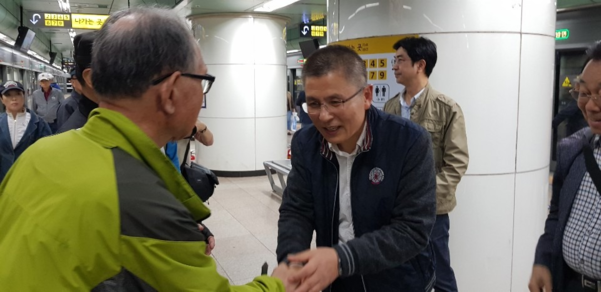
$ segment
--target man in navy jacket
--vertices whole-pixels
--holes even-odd
[[[597,168],[601,163],[601,77],[601,42],[598,42],[587,51],[588,60],[579,80],[578,106],[590,126],[561,141],[557,149],[557,166],[554,174],[552,199],[548,216],[545,225],[544,233],[540,238],[536,249],[534,265],[529,287],[531,292],[568,292],[601,291],[601,219],[601,198],[599,192],[587,170],[583,153],[583,147],[588,144],[592,148],[591,161]]]
[[[303,281],[296,291],[373,291],[384,292],[393,291],[422,292],[431,290],[435,277],[429,236],[435,220],[436,206],[435,190],[436,181],[430,136],[424,129],[408,120],[387,114],[371,106],[373,86],[367,84],[367,73],[361,58],[351,49],[341,46],[328,46],[311,55],[303,69],[307,108],[314,126],[304,127],[295,134],[292,141],[292,167],[280,210],[277,255],[279,261],[304,266],[293,279]],[[316,232],[317,249],[309,250],[313,232]]]

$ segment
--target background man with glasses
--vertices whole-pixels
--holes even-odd
[[[437,218],[431,236],[431,240],[436,258],[436,278],[435,291],[440,292],[454,292],[458,291],[456,280],[451,264],[449,245],[449,235],[450,223],[449,214],[456,206],[455,194],[457,186],[467,169],[469,159],[465,123],[461,108],[454,100],[432,88],[429,82],[429,77],[433,70],[437,60],[436,44],[427,38],[419,37],[412,37],[400,40],[392,46],[396,51],[395,62],[392,68],[394,72],[397,82],[405,86],[405,91],[396,95],[386,103],[383,110],[388,113],[401,116],[414,122],[425,128],[431,135],[435,164],[437,185],[436,189],[437,199]]]
[[[583,116],[582,112],[579,108],[577,103],[579,92],[579,75],[574,81],[574,88],[570,89],[569,93],[573,100],[569,100],[567,105],[563,107],[552,120],[552,127],[555,131],[561,123],[567,120],[566,127],[566,132],[565,137],[570,136],[588,125]]]
[[[305,88],[308,113],[314,124],[298,131],[292,141],[292,167],[280,209],[277,255],[279,261],[305,264],[298,274],[292,277],[290,281],[302,281],[297,291],[380,291],[430,291],[434,281],[434,270],[431,247],[427,243],[435,218],[435,172],[430,137],[425,130],[409,121],[385,113],[372,106],[372,85],[367,84],[367,73],[362,58],[350,49],[342,46],[328,46],[312,54],[304,65],[302,78]],[[308,251],[315,230],[318,249]]]
[[[598,171],[601,160],[601,72],[601,42],[597,42],[587,51],[588,59],[579,80],[578,106],[590,126],[562,140],[557,146],[557,165],[553,180],[553,190],[549,213],[545,225],[544,233],[540,238],[536,248],[535,259],[529,287],[531,292],[549,291],[560,292],[601,291],[601,205],[600,184],[596,181],[601,175]]]
[[[218,274],[214,260],[206,254],[205,237],[196,224],[210,215],[209,210],[159,149],[169,141],[188,136],[196,122],[203,100],[215,78],[209,75],[198,45],[181,17],[171,10],[155,8],[135,8],[111,14],[94,41],[92,61],[92,84],[99,101],[99,107],[93,111],[83,128],[40,140],[20,157],[0,187],[0,283],[3,291],[223,291],[283,291],[295,288],[286,281],[289,270],[285,265],[275,268],[274,277],[260,276],[247,285],[232,287],[227,279]]]

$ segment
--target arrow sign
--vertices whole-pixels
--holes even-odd
[[[32,19],[29,21],[34,25],[41,19],[41,15],[36,13],[37,14],[33,14]],[[37,16],[37,20],[36,18]]]
[[[310,31],[310,30],[309,26],[305,25],[301,31],[302,34],[306,36]]]

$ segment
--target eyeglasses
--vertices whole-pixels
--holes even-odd
[[[212,85],[215,80],[216,77],[208,74],[204,75],[201,75],[189,73],[182,73],[181,76],[197,79],[201,79],[201,84],[203,88],[203,94],[207,94],[211,88]],[[155,80],[150,83],[154,86],[159,84],[165,80],[169,77],[176,72],[172,72]]]
[[[574,91],[578,93],[577,97],[574,98],[579,102],[588,103],[589,100],[592,99],[594,99],[593,100],[597,106],[601,107],[601,95],[598,95]]]
[[[319,115],[323,106],[330,113],[335,113],[339,111],[344,108],[343,105],[352,99],[365,89],[366,86],[363,86],[356,92],[351,96],[345,99],[341,100],[336,99],[328,101],[321,103],[316,101],[312,101],[307,104],[307,108],[308,114],[313,115]]]

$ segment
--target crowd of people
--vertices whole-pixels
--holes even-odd
[[[458,291],[449,251],[450,214],[456,206],[455,192],[469,164],[468,142],[463,111],[454,99],[436,90],[429,80],[437,61],[437,46],[425,37],[408,37],[395,42],[394,77],[406,89],[387,102],[381,111],[372,105],[373,95],[363,60],[353,49],[333,44],[317,51],[307,59],[302,72],[301,128],[292,137],[292,166],[280,208],[277,254],[278,265],[270,276],[262,274],[246,285],[234,286],[218,272],[210,255],[215,246],[215,237],[203,223],[211,212],[179,171],[186,158],[182,147],[192,136],[207,146],[213,144],[213,134],[198,118],[204,98],[217,78],[209,73],[199,46],[182,19],[173,10],[139,7],[113,13],[99,31],[76,35],[74,42],[75,71],[71,72],[74,94],[65,100],[61,91],[51,87],[52,75],[39,74],[40,89],[33,93],[32,109],[26,108],[23,85],[10,80],[0,87],[6,113],[0,115],[1,170],[0,201],[0,286],[7,291],[321,291],[339,292],[370,291]],[[589,58],[580,76],[576,102],[589,126],[560,142],[550,212],[537,248],[530,286],[530,291],[596,291],[601,288],[601,207],[601,173],[597,164],[601,162],[601,42],[589,49]],[[294,111],[293,101],[288,95],[288,111]],[[315,232],[317,249],[309,246]]]

